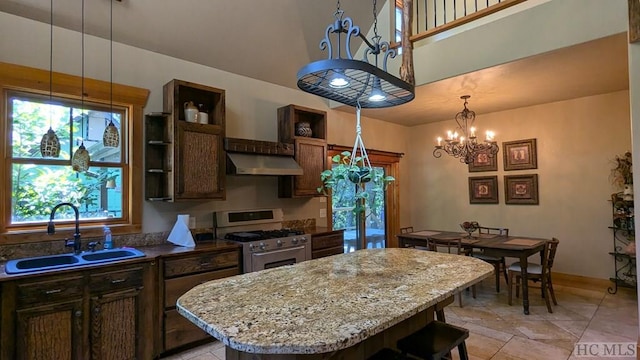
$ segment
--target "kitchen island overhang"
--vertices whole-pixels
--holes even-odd
[[[322,354],[345,350],[392,328],[396,329],[402,323],[411,323],[412,318],[420,317],[422,322],[432,319],[426,312],[432,312],[436,304],[443,303],[453,295],[491,275],[494,266],[471,257],[411,249],[368,249],[304,262],[290,266],[276,268],[212,281],[196,286],[178,299],[177,308],[179,313],[227,346],[227,353],[232,349],[239,353],[262,354]]]

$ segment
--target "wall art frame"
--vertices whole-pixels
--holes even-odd
[[[516,170],[537,169],[537,142],[535,138],[531,139],[527,139],[507,142],[503,142],[503,148],[504,170],[507,171]]]
[[[469,177],[469,198],[470,204],[499,204],[498,187],[498,176],[483,176],[481,177]]]
[[[489,151],[485,150],[481,150],[474,154],[473,161],[468,164],[468,168],[469,172],[477,172],[494,171],[498,170],[497,162],[498,163],[496,155],[491,155]]]
[[[504,178],[505,200],[505,204],[514,205],[539,205],[538,174],[526,174],[524,175],[505,175]]]

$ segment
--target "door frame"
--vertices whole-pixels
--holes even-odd
[[[394,235],[399,233],[399,218],[400,214],[399,203],[399,186],[400,182],[399,175],[399,163],[404,154],[370,149],[367,149],[367,154],[372,166],[383,167],[387,173],[384,175],[393,176],[396,180],[388,184],[385,194],[386,203],[385,216],[385,241],[386,247],[398,247],[397,237]],[[333,163],[330,158],[345,151],[352,151],[354,148],[341,145],[327,144],[327,169],[330,169]],[[327,227],[333,229],[332,217],[332,196],[327,196],[327,214],[331,214],[331,216],[327,216]]]

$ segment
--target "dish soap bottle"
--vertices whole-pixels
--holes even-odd
[[[113,247],[112,236],[110,228],[108,226],[104,226],[104,230],[103,228],[104,234],[104,241],[103,245],[104,249],[112,249]]]

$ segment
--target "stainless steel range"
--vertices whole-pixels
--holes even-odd
[[[242,243],[243,252],[243,269],[245,273],[281,266],[293,264],[311,259],[311,247],[310,236],[300,229],[282,229],[283,213],[282,209],[262,209],[258,210],[226,211],[213,213],[218,237]]]

